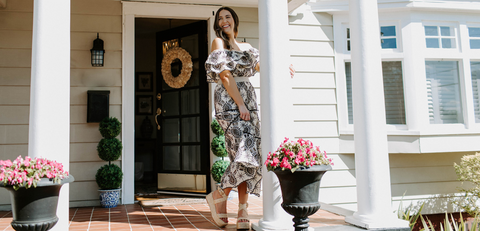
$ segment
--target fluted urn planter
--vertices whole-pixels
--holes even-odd
[[[288,170],[283,171],[278,169],[274,171],[278,178],[280,183],[282,193],[283,201],[281,205],[286,212],[294,216],[293,220],[295,229],[295,231],[304,231],[308,230],[309,224],[308,225],[309,220],[308,216],[312,215],[320,209],[320,204],[318,200],[319,196],[320,181],[325,172],[332,169],[330,165],[315,165],[308,168],[298,169],[293,173]]]
[[[50,230],[59,221],[56,213],[59,195],[60,190],[63,184],[74,182],[74,177],[70,175],[62,180],[60,185],[47,178],[42,178],[37,184],[36,188],[32,187],[28,189],[21,187],[17,190],[13,189],[13,187],[0,184],[0,187],[7,189],[10,193],[12,208],[13,220],[11,223],[12,228],[18,231],[43,231]]]

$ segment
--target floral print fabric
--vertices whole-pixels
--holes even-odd
[[[235,82],[247,109],[250,111],[250,121],[241,120],[238,107],[226,90],[224,86],[220,84],[216,86],[214,97],[216,118],[222,128],[225,132],[226,147],[230,161],[231,161],[222,178],[220,187],[223,189],[236,187],[243,182],[247,182],[247,192],[255,195],[260,196],[262,172],[260,126],[255,91],[251,83],[247,81]],[[230,70],[234,77],[252,77],[256,72],[254,68],[258,60],[258,50],[253,48],[245,52],[234,51],[216,51],[211,53],[205,65],[207,73],[207,81],[214,82],[219,79],[220,70]]]
[[[245,51],[223,50],[218,50],[211,53],[206,61],[205,66],[207,73],[207,81],[212,83],[220,81],[220,77],[219,74],[225,70],[229,70],[234,77],[250,77],[256,74],[255,66],[256,66],[259,60],[259,54],[258,50],[254,48],[249,48],[251,49]]]

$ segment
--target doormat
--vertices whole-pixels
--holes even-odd
[[[140,201],[140,205],[146,207],[164,207],[173,206],[186,205],[201,204],[206,203],[206,199],[202,198],[167,198],[163,199],[145,200]]]

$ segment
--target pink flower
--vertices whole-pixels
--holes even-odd
[[[278,162],[280,162],[278,158],[274,158],[272,162],[272,166],[275,167],[280,163]]]
[[[289,163],[287,158],[285,156],[282,160],[281,165],[280,163],[280,167],[285,168],[291,169],[291,167],[290,163]]]

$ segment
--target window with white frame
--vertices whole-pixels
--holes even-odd
[[[397,39],[396,26],[381,26],[380,29],[380,33],[381,45],[382,49],[397,49]],[[346,43],[347,51],[350,51],[351,45],[350,37],[351,38],[350,32],[350,28],[346,28]]]
[[[480,27],[469,27],[468,29],[469,33],[470,43],[470,49],[480,49]]]
[[[459,78],[458,61],[425,61],[427,89],[428,105],[429,119],[431,124],[440,124],[463,123],[463,119],[461,102]]]
[[[402,61],[383,61],[382,64],[385,102],[386,118],[387,124],[406,124],[404,96],[403,82]],[[345,68],[347,88],[348,114],[349,124],[353,124],[352,88],[351,65],[350,62],[345,62]]]
[[[447,49],[456,48],[456,40],[454,27],[448,26],[432,26],[426,25],[424,26],[426,46],[428,48],[440,48]]]
[[[381,45],[382,49],[396,49],[397,47],[397,42],[396,27],[394,26],[382,26],[380,27],[381,39]]]
[[[471,72],[472,88],[474,105],[475,117],[475,121],[476,123],[480,123],[480,62],[478,61],[473,61],[469,64],[471,64]]]

